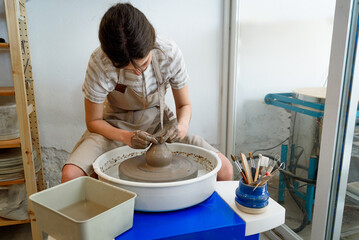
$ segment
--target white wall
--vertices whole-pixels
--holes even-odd
[[[238,65],[240,69],[237,84],[237,107],[236,139],[235,144],[236,152],[247,152],[276,145],[289,136],[289,129],[290,123],[289,114],[284,109],[264,104],[264,96],[269,93],[279,93],[292,92],[295,88],[314,87],[321,87],[325,85],[327,77],[335,0],[327,0],[314,1],[306,0],[241,0],[240,5],[240,34],[239,61]]]
[[[99,44],[97,35],[99,22],[105,11],[112,5],[119,1],[109,0],[102,1],[90,0],[54,0],[50,1],[40,0],[29,0],[27,4],[27,8],[31,51],[41,142],[42,146],[49,147],[71,151],[85,129],[83,102],[83,96],[81,89],[85,74],[89,57],[92,52]],[[190,132],[201,135],[206,138],[208,142],[215,145],[219,144],[219,102],[222,48],[222,0],[184,0],[180,1],[174,0],[132,0],[132,4],[144,12],[159,34],[175,40],[180,47],[184,55],[190,77],[189,88],[193,111]]]

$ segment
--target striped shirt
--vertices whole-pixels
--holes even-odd
[[[126,86],[138,93],[142,95],[143,85],[142,76],[138,76],[131,71],[115,68],[110,60],[99,46],[92,54],[89,61],[85,79],[82,90],[86,98],[92,102],[97,103],[103,103],[105,100],[107,95],[114,90],[117,84],[121,84]],[[165,82],[169,82],[170,86],[175,89],[182,89],[187,83],[189,78],[185,67],[184,59],[181,52],[177,45],[172,41],[163,38],[157,37],[156,42],[156,50],[152,51],[152,54],[156,54],[162,77]],[[147,94],[153,94],[157,89],[157,84],[153,67],[151,63],[144,72],[146,83],[146,88]]]

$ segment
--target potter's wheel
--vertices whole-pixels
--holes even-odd
[[[103,181],[116,186],[136,193],[137,195],[135,202],[135,210],[141,211],[158,212],[177,210],[189,207],[197,204],[205,200],[213,194],[215,187],[217,173],[221,167],[221,161],[216,153],[203,148],[191,145],[178,143],[167,144],[174,157],[179,156],[189,160],[198,166],[198,175],[190,179],[180,179],[175,181],[155,182],[138,181],[123,179],[119,171],[121,163],[131,158],[142,155],[147,152],[146,150],[134,149],[127,146],[120,147],[107,152],[98,157],[93,164],[94,171],[98,174],[99,180]]]
[[[168,182],[184,180],[194,178],[197,176],[197,171],[198,169],[197,164],[190,160],[180,156],[173,156],[172,161],[169,165],[162,167],[154,167],[148,164],[145,158],[145,154],[138,156],[128,159],[120,164],[119,169],[120,178],[127,180],[150,182]]]

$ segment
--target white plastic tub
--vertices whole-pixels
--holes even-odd
[[[112,239],[131,228],[133,224],[134,205],[136,194],[132,192],[107,184],[89,177],[81,177],[46,190],[31,195],[29,199],[33,203],[35,215],[39,228],[57,240],[65,239],[68,240],[72,239],[77,240]],[[70,207],[72,211],[68,211]]]
[[[10,96],[4,96],[0,98],[0,140],[6,140],[13,139],[19,137],[19,132],[17,115],[16,108],[15,98]]]
[[[117,148],[103,154],[97,158],[93,165],[94,169],[100,180],[128,190],[136,193],[137,197],[135,203],[135,210],[151,212],[162,212],[183,209],[200,203],[208,198],[214,192],[217,175],[217,173],[221,167],[221,161],[219,157],[215,152],[207,150],[203,148],[192,145],[177,143],[167,145],[174,154],[182,154],[187,157],[198,163],[198,175],[196,178],[174,182],[153,183],[145,182],[136,182],[124,180],[108,175],[107,172],[110,169],[118,170],[118,167],[121,162],[131,157],[142,154],[146,151],[133,149],[127,146]]]

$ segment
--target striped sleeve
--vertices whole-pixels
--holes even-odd
[[[103,63],[100,58],[96,56],[95,51],[91,56],[88,65],[87,69],[84,83],[82,87],[82,90],[85,96],[85,98],[95,103],[102,103],[104,102],[109,91],[107,82],[108,82],[106,74],[106,69]]]
[[[165,65],[164,67],[168,69],[169,78],[169,82],[172,88],[176,89],[180,89],[184,87],[188,82],[189,78],[182,53],[178,46],[173,42],[171,40],[166,47],[168,56],[167,55],[168,62],[163,65]]]

